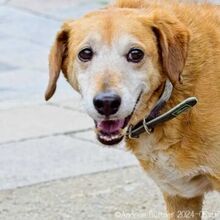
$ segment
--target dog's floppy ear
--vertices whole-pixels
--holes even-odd
[[[190,37],[189,31],[187,29],[184,24],[183,24],[176,18],[170,16],[164,15],[159,12],[159,14],[154,16],[152,29],[156,37],[157,41],[159,54],[161,61],[163,70],[170,80],[174,86],[178,82],[180,82],[182,72],[184,68],[187,56],[188,48]]]
[[[69,30],[67,23],[65,23],[57,34],[55,42],[51,49],[49,57],[49,82],[46,91],[45,95],[45,99],[48,100],[52,97],[55,92],[56,88],[56,84],[60,74],[61,69],[64,73],[65,75],[66,70],[64,67],[64,61],[67,55],[68,46]]]

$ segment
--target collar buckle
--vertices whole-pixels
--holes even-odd
[[[134,126],[132,125],[131,124],[128,128],[126,136],[127,136],[127,138],[131,139],[135,140],[133,139],[138,139],[139,137],[139,135],[136,135],[135,137],[134,132],[135,134],[134,130]],[[143,122],[143,126],[147,134],[149,135],[153,132],[153,128],[150,128],[148,125],[147,118],[144,118],[142,124]]]
[[[128,128],[126,136],[130,139],[134,139],[132,140],[139,138],[137,137],[133,137],[132,132],[134,126],[132,125],[131,124]]]
[[[147,134],[150,135],[153,131],[153,129],[148,126],[147,118],[144,118],[143,121],[143,126]]]

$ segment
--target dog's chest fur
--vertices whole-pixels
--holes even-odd
[[[204,174],[211,173],[208,167],[201,166],[192,168],[189,170],[180,170],[175,162],[175,158],[170,155],[167,150],[168,146],[160,146],[160,143],[155,144],[154,134],[147,138],[143,138],[139,140],[138,145],[135,151],[135,155],[141,163],[144,168],[150,176],[157,184],[163,192],[169,193],[171,195],[177,195],[189,198],[195,196],[202,195],[206,191],[210,189],[210,183],[207,178]]]

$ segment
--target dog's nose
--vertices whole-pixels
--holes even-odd
[[[112,92],[103,92],[105,93],[101,93],[96,96],[95,97],[93,101],[95,107],[98,112],[99,113],[108,117],[109,116],[114,114],[118,111],[121,104],[121,97],[118,95]]]

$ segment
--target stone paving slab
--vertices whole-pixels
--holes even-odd
[[[95,0],[91,1],[87,0],[68,0],[58,1],[50,0],[45,2],[44,0],[37,0],[39,1],[31,0],[10,0],[9,5],[28,10],[34,12],[41,13],[41,14],[49,16],[56,19],[63,20],[73,18],[77,18],[90,11],[102,7],[108,3],[110,1],[106,0]]]
[[[0,32],[12,37],[15,41],[15,38],[22,39],[26,42],[30,42],[44,46],[49,47],[53,42],[55,38],[55,35],[59,29],[63,21],[58,21],[33,14],[27,11],[20,10],[6,6],[2,6],[0,9],[0,20],[1,18]],[[16,53],[14,50],[12,52]],[[8,46],[12,44],[8,44]],[[26,4],[29,5],[31,4]]]
[[[29,105],[32,105],[34,101],[44,103],[44,95],[48,81],[49,76],[48,71],[31,70],[27,68],[21,69],[3,70],[2,71],[0,67],[0,93],[1,91],[0,100],[0,109],[4,108],[8,108],[9,102],[16,102],[18,106],[22,105],[22,102],[29,102]],[[55,94],[49,103],[59,103],[61,99],[64,100],[70,105],[75,102],[73,110],[77,110],[81,111],[84,109],[80,109],[81,103],[78,95],[68,83],[67,83],[62,74],[61,75],[57,83],[57,89]],[[8,66],[4,68],[9,68]]]
[[[0,110],[0,122],[1,126],[0,131],[0,144],[14,141],[18,141],[23,139],[38,138],[38,137],[64,133],[75,132],[80,130],[84,130],[94,126],[93,124],[94,122],[85,114],[74,111],[68,110],[54,106],[50,105],[33,105],[33,106],[21,108],[4,110]]]
[[[0,0],[0,4],[3,4],[7,2],[7,0]]]
[[[35,185],[14,190],[0,191],[0,219],[9,220],[18,220],[131,220],[165,220],[166,213],[164,204],[161,193],[151,179],[147,178],[146,174],[138,167],[132,167],[128,168],[120,169],[95,174],[82,176],[77,178],[71,178]],[[204,208],[204,220],[220,220],[220,203],[217,202],[220,195],[217,193],[211,193],[206,196]],[[132,218],[132,213],[135,218]]]
[[[0,63],[0,74],[11,70],[15,70],[18,69],[18,65],[17,67],[16,64],[12,65],[14,64],[9,64],[1,62]],[[1,39],[1,35],[0,37]]]
[[[19,100],[28,99],[28,97],[33,100],[35,97],[39,96],[43,102],[44,98],[44,92],[46,88],[46,84],[48,79],[48,74],[44,71],[35,71],[28,69],[3,70],[0,69],[0,81],[1,83],[0,88],[1,94],[0,98],[0,102],[12,100]],[[16,80],[15,78],[16,75]]]
[[[44,47],[36,44],[34,44],[26,40],[20,39],[16,39],[12,37],[7,37],[9,38],[1,40],[0,49],[1,53],[0,54],[0,62],[2,62],[13,66],[17,66],[19,70],[19,68],[26,68],[24,69],[43,71],[47,73],[48,71],[48,58],[49,48]],[[12,48],[7,45],[13,45],[13,48]],[[14,80],[16,79],[15,77]]]
[[[70,99],[65,99],[58,101],[53,101],[53,100],[52,98],[52,102],[55,106],[56,105],[65,109],[68,109],[76,111],[84,112],[85,110],[84,106],[83,105],[83,101],[82,103],[81,97],[77,92],[73,92],[74,98],[74,100],[69,98]]]
[[[87,131],[80,132],[73,134],[70,135],[71,137],[86,141],[93,142],[93,143],[97,143],[96,135],[94,129],[93,131],[93,127],[91,130]]]
[[[121,151],[114,149],[109,149],[90,143],[71,138],[71,137],[60,135],[60,136],[44,138],[40,139],[2,145],[0,147],[0,189],[14,188],[61,178],[68,177],[72,177],[95,172],[104,171],[137,164],[137,160],[130,153]]]

